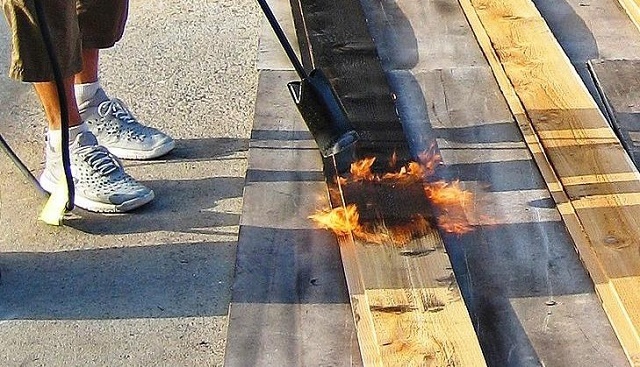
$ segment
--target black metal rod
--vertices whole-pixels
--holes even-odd
[[[16,166],[23,174],[37,189],[43,195],[47,196],[48,194],[40,185],[36,178],[26,166],[19,158],[0,134],[0,147],[9,157]]]
[[[69,145],[69,127],[67,103],[64,81],[54,49],[51,35],[48,28],[44,11],[42,7],[41,0],[35,0],[35,7],[37,20],[41,33],[50,61],[54,77],[59,100],[61,115],[61,120],[62,160],[68,192],[68,200],[66,209],[70,211],[74,206],[74,186],[70,168]]]
[[[267,3],[266,4],[266,0],[257,0],[275,33],[297,73],[301,79],[306,79],[308,75],[305,70],[292,47],[285,34]]]

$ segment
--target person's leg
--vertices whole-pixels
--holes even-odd
[[[78,207],[97,212],[122,212],[130,210],[145,204],[153,199],[154,195],[153,191],[138,183],[126,174],[120,163],[103,147],[99,146],[97,140],[81,117],[76,102],[74,84],[77,75],[63,79],[64,88],[69,118],[70,157],[76,190],[75,203]],[[34,84],[35,90],[43,106],[48,123],[48,129],[45,153],[45,168],[39,179],[41,185],[47,192],[53,192],[56,188],[57,184],[64,174],[60,149],[62,137],[61,130],[61,108],[56,82],[39,82]]]
[[[69,118],[70,157],[76,187],[75,205],[91,211],[102,212],[121,212],[130,210],[145,204],[153,199],[154,193],[128,176],[118,161],[104,148],[99,145],[93,134],[90,133],[87,124],[82,121],[75,99],[74,80],[75,76],[64,78],[64,87]],[[34,84],[35,90],[43,106],[48,123],[45,168],[39,180],[42,187],[49,192],[53,192],[63,175],[63,171],[60,146],[62,138],[61,129],[61,109],[56,82],[39,82]]]
[[[87,122],[89,128],[96,136],[100,144],[106,146],[112,153],[121,158],[128,159],[152,159],[166,154],[175,147],[175,142],[170,136],[154,128],[142,125],[128,109],[121,100],[109,98],[102,88],[99,81],[99,49],[95,48],[82,50],[83,70],[75,76],[75,94],[80,114],[83,120]]]
[[[98,72],[99,72],[99,48],[83,48],[81,53],[82,59],[82,69],[79,73],[75,74],[74,83],[78,85],[83,84],[98,82],[99,78]]]
[[[74,83],[76,74],[82,75],[92,70],[82,68],[82,60],[81,43],[75,4],[67,0],[47,0],[42,2],[48,26],[55,37],[55,50],[60,69],[64,79],[63,83],[69,115],[70,156],[76,193],[74,202],[77,206],[88,210],[101,212],[112,211],[122,212],[138,207],[152,200],[154,193],[127,175],[119,161],[103,147],[99,146],[94,136],[88,130],[87,124],[83,123],[76,101]],[[49,58],[38,25],[32,21],[37,19],[33,0],[0,0],[12,35],[12,46],[10,76],[24,82],[33,82],[36,94],[42,103],[48,127],[46,146],[45,168],[40,177],[40,183],[46,191],[53,192],[64,175],[61,156],[61,108]]]
[[[48,123],[49,130],[60,130],[62,125],[61,122],[61,111],[60,100],[58,94],[57,86],[55,82],[37,82],[33,84],[37,95],[41,101]],[[77,105],[74,90],[74,77],[69,77],[64,79],[64,86],[66,101],[66,106],[69,117],[68,123],[70,127],[81,125],[82,121]]]
[[[78,0],[78,14],[79,24],[83,38],[83,49],[82,54],[83,70],[75,76],[75,92],[80,114],[82,118],[97,138],[98,142],[119,158],[130,159],[152,159],[166,154],[175,147],[175,142],[170,136],[156,129],[141,124],[122,101],[116,98],[110,98],[100,85],[99,70],[99,54],[101,49],[112,47],[122,37],[128,11],[128,0],[94,1]]]

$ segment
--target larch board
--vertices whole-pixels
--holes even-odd
[[[349,367],[362,365],[338,247],[334,238],[327,232],[314,228],[306,217],[327,202],[323,195],[326,190],[320,158],[314,143],[298,115],[285,87],[286,83],[296,77],[293,71],[264,71],[260,72],[253,129],[251,137],[237,252],[236,269],[229,312],[229,322],[225,355],[225,366],[304,366],[325,365]]]
[[[340,237],[339,242],[357,330],[363,361],[366,366],[485,366],[484,358],[455,278],[450,262],[439,235],[434,231],[403,246],[391,243],[373,244],[360,241],[348,236]],[[415,197],[406,197],[412,200],[421,200]]]
[[[618,0],[625,10],[636,26],[640,30],[640,0]]]
[[[364,365],[370,366],[481,366],[485,364],[475,333],[437,230],[433,228],[402,246],[388,241],[379,244],[369,243],[347,235],[339,238],[341,254]],[[306,67],[320,67],[329,77],[362,139],[352,152],[355,159],[370,157],[377,157],[374,170],[379,171],[388,165],[394,155],[403,163],[411,159],[409,151],[388,85],[358,2],[348,1],[317,2],[313,1],[292,1],[300,43]],[[416,205],[422,209],[427,207],[422,185],[418,183],[409,190],[372,189],[367,192],[394,209]],[[345,186],[344,196],[340,195],[333,178],[337,175],[330,160],[326,160],[325,167],[333,206],[338,207],[357,201],[359,193]],[[411,220],[391,210],[389,217],[382,215],[382,221]],[[340,156],[336,159],[341,162],[349,157]]]
[[[640,207],[637,198],[640,188],[638,173],[565,55],[532,2],[524,0],[512,1],[460,0],[500,84],[562,215],[588,271],[602,300],[603,305],[632,365],[640,364],[640,352],[638,295],[632,291],[640,285],[640,254],[638,250],[640,238]],[[629,177],[628,181],[607,180],[606,177]]]
[[[463,235],[447,235],[443,238],[488,366],[548,365],[553,366],[618,366],[626,364],[626,358],[602,308],[589,277],[574,250],[572,241],[550,196],[500,90],[457,0],[393,1],[366,0],[361,2],[391,87],[396,96],[399,113],[414,153],[429,147],[435,141],[444,161],[443,177],[449,180],[461,179],[466,189],[474,193],[474,204],[484,215],[474,221],[474,231]]]

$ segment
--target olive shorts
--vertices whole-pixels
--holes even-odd
[[[81,50],[92,48],[102,49],[111,47],[122,37],[128,13],[128,0],[39,0],[42,5],[56,55],[63,77],[69,77],[82,71]],[[50,60],[43,41],[37,19],[34,0],[0,0],[11,32],[12,49],[9,76],[15,79],[27,82],[45,82],[54,80]]]

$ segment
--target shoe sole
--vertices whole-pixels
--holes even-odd
[[[162,156],[168,153],[175,148],[175,141],[172,140],[151,150],[135,150],[113,147],[106,145],[105,146],[112,154],[121,159],[138,160],[147,160],[157,158]]]
[[[74,197],[74,205],[87,211],[101,213],[124,213],[140,207],[148,203],[153,200],[155,196],[154,192],[151,189],[148,194],[143,196],[134,198],[119,204],[114,204],[98,202],[77,194]],[[55,190],[56,184],[45,176],[41,176],[39,181],[42,188],[50,194]]]
[[[129,200],[117,205],[97,202],[91,200],[81,196],[75,198],[74,205],[91,212],[104,213],[122,213],[130,211],[140,207],[148,203],[154,199],[154,192],[150,191],[147,195]]]

